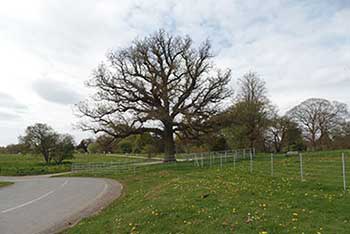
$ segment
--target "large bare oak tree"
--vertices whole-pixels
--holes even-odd
[[[216,68],[213,63],[210,43],[206,41],[197,49],[193,47],[192,41],[189,37],[173,36],[161,30],[143,39],[134,40],[130,47],[110,52],[107,57],[107,62],[100,65],[96,70],[92,79],[88,82],[88,86],[95,88],[96,92],[92,98],[78,105],[79,112],[85,118],[80,125],[83,130],[90,130],[96,133],[102,132],[117,138],[148,132],[161,136],[164,143],[165,161],[175,161],[175,153],[174,134],[185,135],[193,135],[206,131],[206,121],[217,112],[221,101],[230,95],[230,91],[227,86],[231,76],[230,70],[223,71]]]

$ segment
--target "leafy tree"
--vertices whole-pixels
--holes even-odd
[[[149,144],[145,145],[143,149],[143,153],[146,153],[149,158],[150,158],[158,152],[158,148],[153,144]]]
[[[332,135],[334,136],[332,140],[332,148],[335,149],[349,149],[350,147],[350,122],[348,121],[346,121],[346,122],[334,129],[333,128]]]
[[[280,116],[276,113],[272,119],[270,119],[269,126],[266,130],[266,139],[268,144],[270,144],[273,151],[278,153],[280,153],[285,147],[287,151],[292,150],[303,150],[303,141],[301,132],[296,123],[286,116]]]
[[[118,145],[118,149],[119,148],[121,153],[132,153],[133,149],[133,144],[130,140],[126,138],[126,139],[121,140]]]
[[[86,139],[82,139],[78,145],[76,147],[77,150],[81,150],[84,153],[88,153],[88,147],[92,142],[93,144],[94,140],[90,138]]]
[[[110,153],[111,153],[115,150],[113,150],[116,139],[106,134],[101,134],[103,135],[98,136],[96,140],[96,143],[98,147],[98,152],[101,153],[105,153],[103,154]]]
[[[211,44],[207,41],[196,49],[192,46],[192,40],[188,37],[173,36],[161,30],[143,39],[136,39],[130,47],[112,52],[107,56],[108,63],[100,65],[95,72],[93,78],[88,82],[89,86],[95,88],[97,92],[91,100],[79,104],[78,109],[81,116],[87,118],[80,125],[83,130],[90,130],[96,133],[103,132],[117,138],[121,138],[136,134],[151,133],[161,137],[164,145],[165,155],[165,161],[175,161],[175,153],[174,134],[182,133],[188,135],[197,135],[205,132],[211,127],[205,125],[207,119],[218,111],[220,102],[231,94],[227,86],[231,76],[230,70],[224,71],[217,70],[212,62]]]
[[[56,164],[60,164],[64,159],[68,159],[73,158],[74,148],[75,150],[75,145],[73,137],[70,135],[66,134],[64,135],[59,135],[55,146],[52,152],[51,153],[51,157],[55,162]]]
[[[61,135],[57,133],[49,126],[47,124],[37,123],[32,126],[28,126],[25,131],[25,135],[19,138],[21,143],[27,145],[32,152],[37,153],[41,153],[43,156],[46,163],[49,164],[52,159],[57,163],[61,163],[63,159],[67,157],[71,157],[74,151],[74,142],[72,137],[68,135]]]
[[[267,140],[272,144],[274,151],[278,153],[282,151],[283,145],[287,136],[287,132],[291,124],[291,121],[286,117],[281,117],[276,114],[271,120],[270,122],[270,126],[267,128],[266,133]]]
[[[23,137],[20,137],[20,142],[21,142],[29,146],[30,150],[33,152],[42,154],[46,163],[50,163],[51,159],[51,153],[54,149],[58,140],[59,136],[51,127],[45,124],[39,123],[36,124],[32,126],[28,126]]]
[[[91,154],[93,154],[100,153],[98,144],[96,142],[92,142],[94,143],[89,144],[88,148],[88,152]]]
[[[264,132],[268,125],[268,120],[270,117],[272,110],[269,99],[267,97],[267,93],[264,81],[255,73],[249,72],[239,79],[239,90],[235,102],[228,110],[225,115],[225,121],[228,127],[223,130],[223,133],[232,148],[243,147],[263,147],[264,143]]]
[[[155,140],[152,135],[148,133],[144,133],[144,134],[137,135],[135,141],[134,140],[133,152],[136,153],[142,153],[144,152],[144,148],[147,146],[148,149],[155,149],[155,147],[149,147],[146,145],[152,145],[156,144]],[[149,153],[149,150],[148,151]]]
[[[10,144],[4,147],[0,147],[0,153],[3,154],[26,154],[28,150],[28,147],[24,144],[18,143],[20,144]]]
[[[286,148],[285,151],[302,151],[306,149],[306,146],[303,138],[302,131],[294,121],[291,121],[289,124],[284,141],[284,147]]]

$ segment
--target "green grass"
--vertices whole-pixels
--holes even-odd
[[[228,160],[221,169],[218,164],[209,168],[209,161],[204,162],[204,168],[194,167],[192,163],[181,163],[170,165],[159,165],[149,166],[145,169],[123,174],[106,173],[102,172],[94,174],[80,174],[80,176],[93,176],[113,178],[123,183],[124,189],[123,196],[98,215],[84,220],[74,227],[64,232],[68,234],[75,233],[151,233],[261,233],[348,233],[350,229],[350,191],[343,193],[342,186],[340,151],[335,152],[304,154],[304,182],[300,181],[299,161],[297,157],[286,158],[280,155],[276,156],[274,164],[275,172],[272,178],[270,174],[271,164],[270,155],[258,155],[253,164],[253,173],[250,173],[250,161],[240,161],[233,167],[233,161]],[[350,176],[350,169],[346,171]]]
[[[75,154],[74,159],[65,160],[61,165],[57,165],[53,163],[47,165],[44,161],[42,156],[38,155],[6,155],[2,154],[0,157],[0,176],[11,175],[9,176],[20,175],[28,175],[47,174],[63,172],[70,171],[72,162],[77,162],[81,163],[88,162],[120,162],[136,160],[135,159],[124,157],[117,155],[103,155],[93,154],[89,155],[81,154]]]
[[[0,188],[6,186],[13,184],[14,183],[8,182],[4,182],[0,181]]]

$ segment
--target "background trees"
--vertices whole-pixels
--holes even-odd
[[[58,164],[59,164],[65,159],[73,158],[74,150],[75,149],[74,140],[72,136],[67,134],[60,134],[59,133],[58,138],[52,151],[50,156],[55,163]]]
[[[309,142],[312,149],[315,150],[319,146],[323,146],[327,147],[334,136],[335,131],[344,124],[348,115],[348,112],[346,104],[338,102],[332,102],[325,99],[316,98],[312,98],[304,101],[300,104],[291,109],[288,114],[292,119],[298,123],[303,132],[305,139]]]
[[[22,143],[17,143],[19,144],[10,144],[6,146],[0,147],[0,154],[23,154],[27,153],[27,149],[26,145]]]
[[[165,161],[175,161],[175,153],[174,134],[182,134],[188,137],[207,132],[210,126],[206,124],[207,120],[218,112],[220,102],[231,94],[227,86],[231,76],[230,70],[222,71],[215,68],[212,60],[211,47],[208,41],[200,45],[198,49],[193,48],[192,41],[189,37],[172,36],[162,30],[140,40],[135,40],[129,48],[113,51],[107,56],[107,64],[101,64],[95,72],[93,79],[89,81],[89,86],[95,88],[96,92],[94,97],[88,102],[81,103],[78,107],[79,111],[88,121],[81,124],[82,130],[90,130],[96,133],[102,132],[117,138],[138,134],[150,133],[161,137],[164,145]]]
[[[298,127],[297,123],[296,123],[286,116],[279,116],[276,112],[275,115],[269,120],[269,124],[266,130],[265,135],[266,143],[267,147],[266,148],[274,152],[279,153],[283,151],[300,151],[305,149],[304,145],[301,131]]]
[[[269,99],[267,97],[267,92],[264,81],[254,72],[249,72],[239,79],[238,84],[239,86],[236,98],[232,106],[227,110],[226,117],[227,121],[225,121],[227,126],[223,131],[225,136],[231,147],[236,148],[248,147],[264,149],[264,132],[267,126],[269,116],[272,110]]]
[[[140,154],[146,154],[150,155],[162,152],[162,145],[160,139],[148,133],[133,135],[123,138],[114,138],[106,134],[102,134],[95,139],[89,139],[92,141],[88,147],[88,153],[100,153],[104,154],[109,153],[116,153],[127,154],[131,153]]]
[[[90,138],[86,138],[88,139],[82,139],[78,145],[76,147],[77,150],[83,153],[88,153],[88,148],[90,144],[94,142],[94,140]]]
[[[291,150],[318,149],[349,147],[348,140],[350,135],[347,106],[343,103],[317,98],[312,98],[304,101],[283,115],[279,113],[269,100],[265,82],[256,72],[248,72],[238,79],[237,94],[233,96],[231,105],[222,105],[224,100],[233,94],[228,86],[231,76],[231,70],[222,71],[214,66],[210,43],[206,41],[195,49],[190,37],[173,36],[161,30],[149,36],[133,41],[130,47],[112,51],[108,54],[106,63],[102,63],[94,72],[93,78],[88,81],[88,86],[94,89],[95,93],[90,99],[77,105],[78,114],[82,119],[79,126],[86,131],[93,131],[96,135],[95,139],[83,139],[76,148],[81,153],[145,153],[149,155],[157,153],[165,153],[165,161],[175,161],[175,152],[212,151],[241,148],[254,148],[259,151],[268,151],[281,152]],[[58,163],[71,154],[74,142],[71,137],[58,134],[50,127],[44,124],[37,124],[27,128],[25,136],[21,138],[20,144],[0,148],[0,152],[23,153],[26,148],[42,154],[47,164],[52,160]]]
[[[56,133],[50,126],[41,123],[37,123],[32,126],[28,126],[25,131],[25,135],[19,138],[21,143],[27,146],[28,150],[34,153],[38,153],[42,154],[46,163],[49,164],[53,160],[58,164],[62,162],[65,159],[73,156],[74,150],[74,141],[72,136],[68,135],[63,135]]]

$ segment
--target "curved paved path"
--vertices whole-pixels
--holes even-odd
[[[51,178],[48,176],[28,176],[24,177],[0,177],[0,181],[11,181],[15,184],[0,188],[0,234],[21,234],[54,233],[74,224],[82,218],[95,213],[107,205],[121,194],[122,185],[115,181],[109,179],[64,177],[56,178]]]

